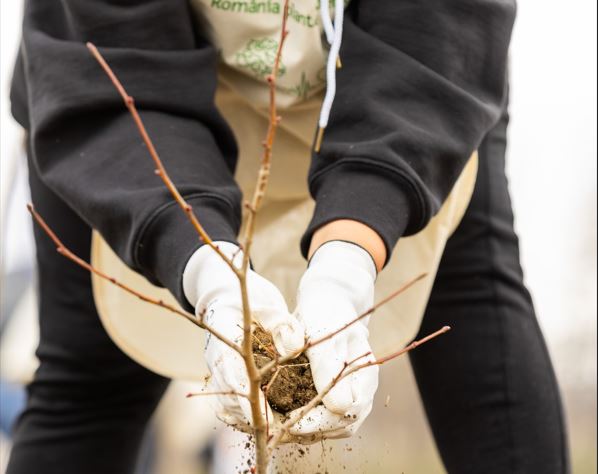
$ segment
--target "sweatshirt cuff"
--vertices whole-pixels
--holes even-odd
[[[183,287],[183,272],[188,261],[196,250],[204,244],[193,226],[177,203],[172,201],[159,208],[148,221],[140,233],[135,250],[135,262],[145,277],[154,284],[165,287],[170,291],[185,310],[194,313],[194,309],[185,298]],[[240,210],[219,197],[203,195],[184,198],[192,207],[200,223],[213,241],[227,241],[237,244],[237,237],[240,224]]]
[[[311,192],[316,202],[315,210],[311,221],[301,240],[301,252],[305,258],[308,253],[312,237],[315,231],[326,224],[339,219],[350,219],[363,223],[378,233],[385,244],[387,257],[385,264],[389,261],[393,248],[408,226],[411,208],[404,186],[409,186],[400,175],[384,170],[375,169],[367,164],[353,162],[334,166],[314,178],[310,184]]]

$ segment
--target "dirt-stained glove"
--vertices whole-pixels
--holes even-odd
[[[304,326],[308,340],[314,341],[327,335],[342,327],[373,306],[374,298],[374,284],[377,274],[375,264],[368,252],[357,245],[342,241],[331,241],[321,246],[314,254],[299,286],[296,315]],[[361,370],[340,381],[323,399],[324,405],[314,409],[290,430],[291,435],[301,436],[308,440],[316,441],[321,438],[339,438],[352,436],[363,422],[371,410],[378,383],[378,366],[373,366]],[[320,392],[339,374],[345,364],[369,352],[370,353],[353,364],[358,365],[374,359],[368,340],[369,332],[367,328],[368,318],[364,318],[328,340],[308,350],[306,354],[310,362],[316,389]]]
[[[204,322],[228,339],[240,345],[243,337],[243,318],[240,286],[237,278],[230,268],[213,249],[205,244],[195,252],[187,264],[183,276],[183,287],[186,298],[196,309],[196,314],[204,316]],[[304,332],[302,326],[289,312],[283,296],[273,284],[250,269],[247,275],[247,280],[249,300],[254,320],[273,336],[273,341],[279,353],[285,355],[298,351],[304,344]],[[215,392],[230,392],[249,394],[248,374],[241,356],[231,348],[211,334],[206,333],[205,359],[211,375],[208,391]],[[249,401],[242,396],[223,395],[210,397],[218,418],[228,424],[247,431],[252,419]],[[234,258],[234,264],[240,268],[243,256],[237,245],[227,242],[214,242],[228,258]],[[274,421],[270,407],[267,406],[269,421]],[[266,406],[262,398],[261,407]]]

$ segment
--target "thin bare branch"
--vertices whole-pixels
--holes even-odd
[[[394,359],[408,352],[438,336],[443,334],[451,330],[451,326],[444,326],[444,327],[425,337],[419,340],[414,341],[403,349],[397,351],[386,356],[352,368],[345,376],[347,376],[355,372],[364,368],[376,365],[381,365]]]
[[[313,341],[309,341],[306,345],[306,350],[334,337],[335,336],[373,313],[382,306],[386,304],[404,292],[416,283],[426,277],[428,273],[424,273],[410,281],[389,295],[378,302],[373,306],[340,328],[327,335]]]
[[[226,391],[204,392],[194,392],[186,394],[186,398],[189,398],[203,396],[238,396],[249,400],[249,396],[250,395],[230,390],[232,391]]]
[[[169,176],[147,131],[135,105],[134,98],[128,94],[120,81],[107,62],[93,43],[87,42],[87,47],[105,72],[121,96],[134,121],[141,136],[156,167],[155,173],[160,177],[176,201],[192,224],[202,241],[213,249],[229,266],[236,275],[240,271],[233,263],[214,243],[201,224],[193,211],[192,207],[182,196]]]
[[[404,348],[379,359],[377,359],[358,365],[352,365],[359,360],[370,355],[371,351],[344,363],[343,367],[327,386],[322,390],[307,404],[293,416],[288,418],[281,426],[276,435],[272,437],[269,443],[270,453],[278,445],[283,437],[295,423],[299,421],[312,409],[322,402],[323,398],[343,379],[360,370],[377,365],[381,365],[394,359],[408,352],[440,335],[445,333],[450,330],[450,326],[444,326],[443,328],[419,340],[414,341]]]
[[[32,204],[28,204],[27,208],[37,223],[56,245],[56,249],[58,253],[90,272],[106,280],[132,295],[147,303],[155,305],[169,311],[174,314],[211,333],[218,339],[239,353],[241,348],[218,332],[205,325],[203,322],[198,320],[193,316],[161,300],[146,295],[134,289],[99,270],[75,254],[65,246],[41,216],[37,212]]]
[[[416,283],[426,277],[428,273],[423,273],[405,284],[378,302],[376,304],[347,323],[340,328],[320,338],[313,341],[309,341],[300,349],[276,361],[272,361],[262,367],[261,370],[262,375],[266,374],[279,364],[282,364],[297,357],[300,354],[311,348],[328,340],[370,315],[382,306],[386,304],[404,292]]]
[[[283,46],[288,35],[287,25],[289,5],[289,0],[285,0],[280,38],[271,73],[267,77],[267,81],[269,85],[269,124],[265,140],[263,142],[263,153],[255,189],[251,202],[246,204],[246,208],[249,210],[247,223],[243,241],[247,256],[245,264],[248,265],[249,253],[252,245],[255,228],[256,217],[265,195],[270,175],[273,146],[277,130],[281,117],[278,116],[276,98],[276,87],[280,66]]]
[[[269,391],[274,382],[278,376],[282,367],[278,367],[270,380],[266,386],[263,390],[264,396],[264,407],[266,418],[266,430],[267,440],[270,436],[269,431],[269,423],[267,406],[269,401],[267,399]]]

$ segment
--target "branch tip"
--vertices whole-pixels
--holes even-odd
[[[87,46],[120,95],[128,109],[142,139],[156,167],[160,171],[158,174],[179,206],[184,210],[189,220],[198,234],[201,240],[211,247],[215,249],[224,262],[235,272],[238,272],[233,266],[231,261],[221,252],[215,248],[210,237],[201,224],[198,219],[191,211],[190,207],[180,193],[174,183],[170,178],[146,129],[144,124],[134,103],[134,99],[128,94],[116,75],[101,54],[93,44],[88,43]]]

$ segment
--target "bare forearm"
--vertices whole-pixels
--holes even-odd
[[[372,257],[379,272],[382,268],[387,258],[384,242],[377,232],[361,222],[345,219],[341,219],[329,223],[321,227],[314,233],[309,250],[308,259],[323,244],[329,241],[336,240],[342,240],[355,243],[365,249]]]

